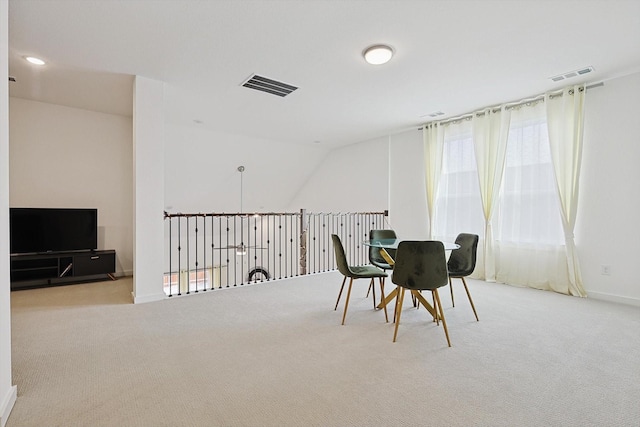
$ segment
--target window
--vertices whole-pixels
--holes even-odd
[[[444,143],[442,173],[439,184],[438,198],[436,202],[435,225],[435,238],[452,242],[460,232],[467,232],[483,236],[484,225],[476,162],[471,132],[471,127],[469,121],[457,124],[449,124],[445,129],[445,139]]]
[[[492,223],[494,239],[500,242],[530,245],[565,245],[559,205],[548,139],[545,111],[542,102],[534,106],[524,106],[512,111],[501,193]],[[461,231],[484,236],[484,219],[470,122],[446,125],[442,170],[436,207],[435,236],[439,239],[452,241]]]
[[[494,236],[496,240],[507,243],[520,243],[538,245],[564,245],[564,236],[548,138],[548,132],[542,103],[535,107],[524,107],[512,112],[506,156],[502,188],[497,216],[494,222]]]

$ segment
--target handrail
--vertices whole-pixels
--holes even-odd
[[[298,212],[211,213],[174,213],[164,212],[165,226],[165,292],[170,296],[194,293],[255,283],[335,270],[336,266],[330,235],[337,234],[341,237],[351,265],[368,265],[368,249],[361,244],[368,238],[369,230],[387,228],[385,218],[389,212],[353,212],[341,213],[309,212],[302,209]]]

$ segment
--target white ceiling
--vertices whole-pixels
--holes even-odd
[[[330,146],[358,142],[411,128],[431,120],[427,115],[440,110],[445,113],[440,119],[464,114],[476,109],[523,98],[582,81],[594,83],[640,70],[640,1],[600,0],[453,1],[297,0],[51,0],[45,1],[9,0],[9,74],[18,80],[10,85],[11,96],[131,116],[133,75],[164,81],[168,122],[277,141],[309,144],[317,141]],[[241,87],[242,82],[254,73],[300,87],[285,99]],[[390,44],[397,52],[389,64],[378,66],[367,65],[361,56],[364,47],[380,43]],[[577,78],[554,84],[549,77],[590,66],[596,71]],[[46,59],[48,65],[38,68],[23,61],[26,54]]]

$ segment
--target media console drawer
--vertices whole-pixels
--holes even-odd
[[[74,276],[86,276],[100,274],[107,274],[115,272],[115,251],[98,251],[93,253],[81,254],[74,255],[73,260],[73,272]]]

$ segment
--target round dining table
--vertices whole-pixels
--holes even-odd
[[[365,246],[375,247],[380,249],[380,254],[391,267],[395,264],[394,259],[388,254],[387,249],[397,249],[400,242],[407,239],[392,238],[390,239],[375,239],[362,241]],[[377,308],[382,309],[395,298],[398,292],[397,288],[390,293],[378,304]],[[455,243],[442,241],[447,258],[451,253],[451,251],[459,248],[460,246]],[[420,298],[422,304],[436,319],[438,316],[436,312],[431,305],[424,298]]]

